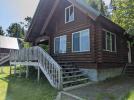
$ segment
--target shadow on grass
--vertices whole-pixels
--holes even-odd
[[[23,73],[21,78],[18,77],[18,73],[16,76],[12,75],[9,75],[5,77],[0,78],[0,80],[2,80],[8,83],[6,96],[5,99],[6,100],[53,100],[57,94],[57,91],[53,88],[51,86],[47,80],[44,76],[45,75],[41,75],[41,79],[40,82],[37,82],[37,75],[36,71],[34,71],[28,76],[31,76],[27,79],[25,78],[25,74]]]

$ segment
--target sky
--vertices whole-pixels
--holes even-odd
[[[11,23],[24,21],[24,17],[25,18],[28,16],[32,17],[33,16],[39,1],[40,0],[0,0],[0,27],[1,25],[4,29],[5,31]]]
[[[6,30],[10,24],[16,22],[20,22],[24,21],[24,18],[28,17],[26,16],[33,17],[35,11],[39,2],[39,0],[1,0],[0,3],[0,26],[2,26],[5,32]],[[110,3],[110,0],[104,0],[107,5]]]

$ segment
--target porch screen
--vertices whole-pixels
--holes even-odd
[[[56,36],[54,45],[55,51],[55,53],[66,53],[66,35],[61,36],[57,37]]]

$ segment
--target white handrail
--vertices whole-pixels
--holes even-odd
[[[36,46],[34,47],[28,48],[24,48],[20,50],[11,50],[10,55],[10,62],[16,62],[17,65],[18,61],[21,65],[21,61],[23,65],[24,63],[22,62],[28,62],[28,63],[32,62],[36,62],[38,63],[38,67],[40,67],[40,68],[45,75],[52,86],[58,89],[62,89],[62,69],[58,63],[45,51],[40,47]]]

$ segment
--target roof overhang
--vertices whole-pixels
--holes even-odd
[[[45,33],[47,26],[51,19],[58,4],[60,0],[40,0],[40,1],[35,14],[34,16],[31,24],[25,39],[27,41],[34,41],[34,38],[36,38],[40,36],[41,34],[42,36],[44,32]],[[97,11],[89,5],[83,0],[66,0],[69,1],[71,3],[77,8],[85,14],[89,16],[89,17],[95,21],[101,17],[104,17],[108,22],[113,23],[111,24],[117,26],[117,27],[122,29],[122,28],[111,21],[103,16],[99,11]],[[36,31],[37,29],[38,27],[38,31]],[[49,9],[47,8],[51,8],[52,9]],[[40,17],[43,16],[43,18]],[[47,9],[47,11],[45,10]],[[41,13],[42,12],[44,13]]]

